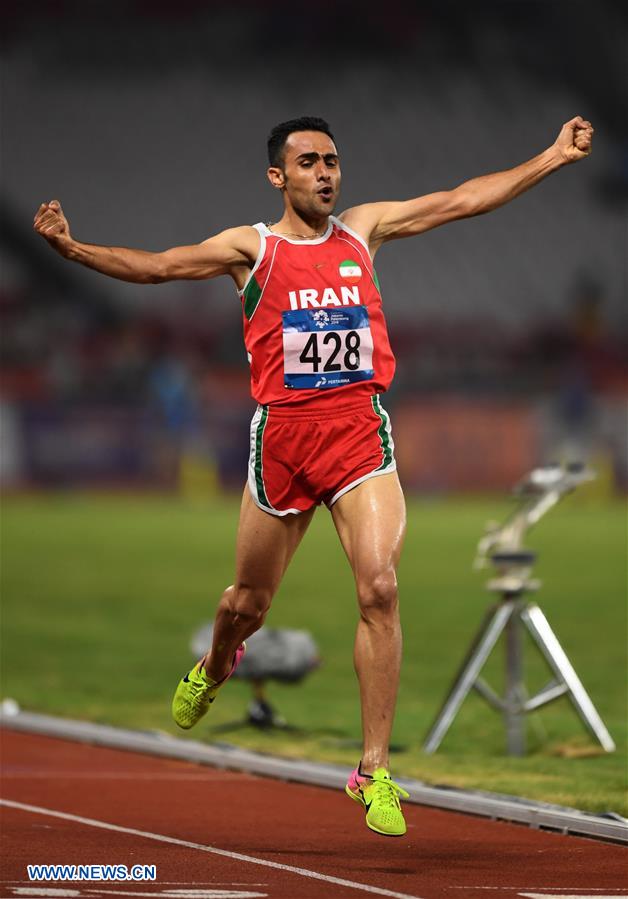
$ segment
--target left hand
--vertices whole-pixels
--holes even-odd
[[[590,122],[579,116],[577,116],[564,124],[554,145],[566,163],[577,162],[590,154],[594,130]]]

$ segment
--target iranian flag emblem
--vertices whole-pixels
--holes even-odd
[[[353,260],[348,259],[341,262],[339,269],[339,273],[344,283],[352,285],[358,284],[362,276],[362,271],[358,263]]]

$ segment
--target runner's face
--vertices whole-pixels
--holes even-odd
[[[284,161],[283,168],[269,170],[280,174],[281,183],[273,182],[284,189],[293,208],[306,217],[325,217],[333,213],[338,198],[341,178],[340,166],[336,148],[332,140],[325,133],[314,131],[292,132],[287,139],[284,149]]]

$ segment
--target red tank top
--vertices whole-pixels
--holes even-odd
[[[395,361],[389,342],[378,281],[367,246],[362,239],[335,217],[330,216],[327,231],[318,239],[295,241],[273,233],[262,222],[254,225],[261,239],[259,254],[240,296],[243,304],[244,338],[251,369],[251,394],[258,403],[328,408],[383,392],[390,386],[395,370]]]

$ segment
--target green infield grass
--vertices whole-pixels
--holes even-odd
[[[625,510],[622,504],[588,497],[586,488],[564,500],[528,535],[527,544],[540,553],[535,573],[544,581],[537,599],[617,744],[617,752],[606,755],[588,735],[566,696],[528,717],[528,752],[522,759],[507,756],[502,719],[476,694],[469,695],[437,753],[427,757],[421,745],[487,607],[495,600],[484,586],[492,572],[471,570],[476,545],[487,519],[503,520],[511,501],[491,498],[408,500],[408,534],[399,575],[404,635],[404,659],[391,762],[393,773],[433,783],[519,795],[592,811],[628,813],[626,790],[626,703],[627,695]],[[191,666],[190,635],[200,624],[210,621],[220,592],[232,579],[238,498],[218,497],[202,504],[166,497],[119,497],[82,494],[5,498],[2,509],[2,697],[13,697],[23,709],[184,736],[170,720],[170,700],[178,679]],[[323,665],[298,685],[268,684],[269,700],[295,729],[262,731],[243,724],[252,690],[245,682],[231,682],[189,738],[231,743],[280,755],[332,761],[353,767],[359,759],[360,728],[357,685],[352,665],[352,639],[357,617],[351,574],[327,512],[319,509],[275,600],[266,625],[310,630],[320,650]],[[526,679],[532,692],[551,679],[535,647],[526,645]],[[484,672],[497,690],[502,688],[503,646],[500,641]]]

